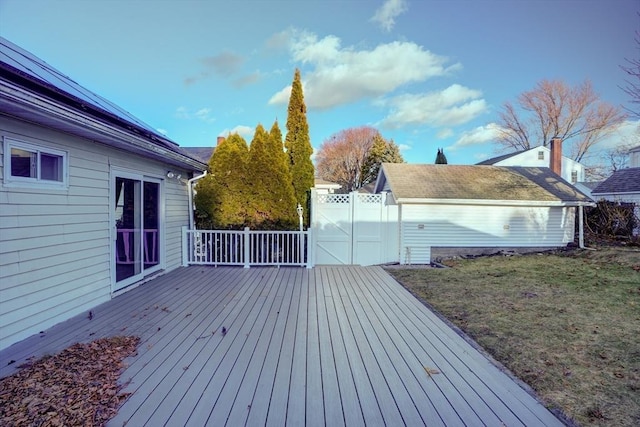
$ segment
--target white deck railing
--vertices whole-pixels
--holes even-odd
[[[247,227],[243,230],[189,230],[183,226],[182,238],[183,244],[183,265],[235,265],[247,268],[251,266],[302,266],[311,267],[308,251],[310,231],[269,231],[251,230]]]

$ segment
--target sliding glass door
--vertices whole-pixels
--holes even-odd
[[[115,239],[113,247],[115,266],[115,282],[114,291],[120,290],[141,279],[147,274],[159,268],[160,264],[160,232],[161,228],[160,207],[160,181],[132,174],[122,173],[116,173],[114,177],[114,199]]]

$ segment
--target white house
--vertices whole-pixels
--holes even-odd
[[[326,194],[333,193],[341,188],[340,184],[335,183],[316,177],[314,183],[314,189],[319,193]]]
[[[629,150],[629,157],[628,166],[631,168],[635,168],[640,167],[640,145],[637,146]]]
[[[188,179],[202,173],[208,166],[183,152],[178,145],[107,100],[84,88],[44,62],[5,39],[0,40],[0,349],[91,308],[145,281],[150,277],[181,266],[181,227],[190,224]]]
[[[551,149],[543,146],[540,146],[529,149],[515,152],[488,159],[476,164],[481,165],[506,166],[541,167],[551,167]],[[585,166],[565,156],[561,156],[561,171],[560,175],[568,182],[574,184],[585,181]]]
[[[455,252],[475,253],[487,249],[494,250],[498,248],[545,248],[562,247],[574,241],[576,208],[593,205],[593,201],[553,173],[549,168],[407,164],[383,164],[376,183],[376,192],[388,192],[389,202],[398,205],[399,239],[399,260],[400,264],[413,263],[427,263],[439,254]]]

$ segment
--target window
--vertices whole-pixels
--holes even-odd
[[[577,182],[578,178],[578,172],[575,170],[574,169],[571,173],[571,183],[575,184]]]
[[[545,154],[543,150],[539,151],[538,152],[538,160],[544,160],[545,156],[543,155]]]
[[[5,138],[4,155],[5,164],[4,165],[4,183],[12,185],[66,187],[67,183],[67,153],[62,151],[38,146],[11,139]]]

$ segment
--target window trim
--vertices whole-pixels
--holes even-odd
[[[3,155],[4,159],[3,166],[4,171],[3,176],[3,184],[6,186],[54,189],[68,189],[68,152],[8,137],[4,137]],[[18,149],[37,153],[39,159],[42,154],[57,156],[61,158],[62,164],[62,181],[47,180],[36,177],[29,177],[13,176],[11,172],[11,153],[12,149]],[[41,164],[39,161],[38,168],[38,174],[41,174]]]

